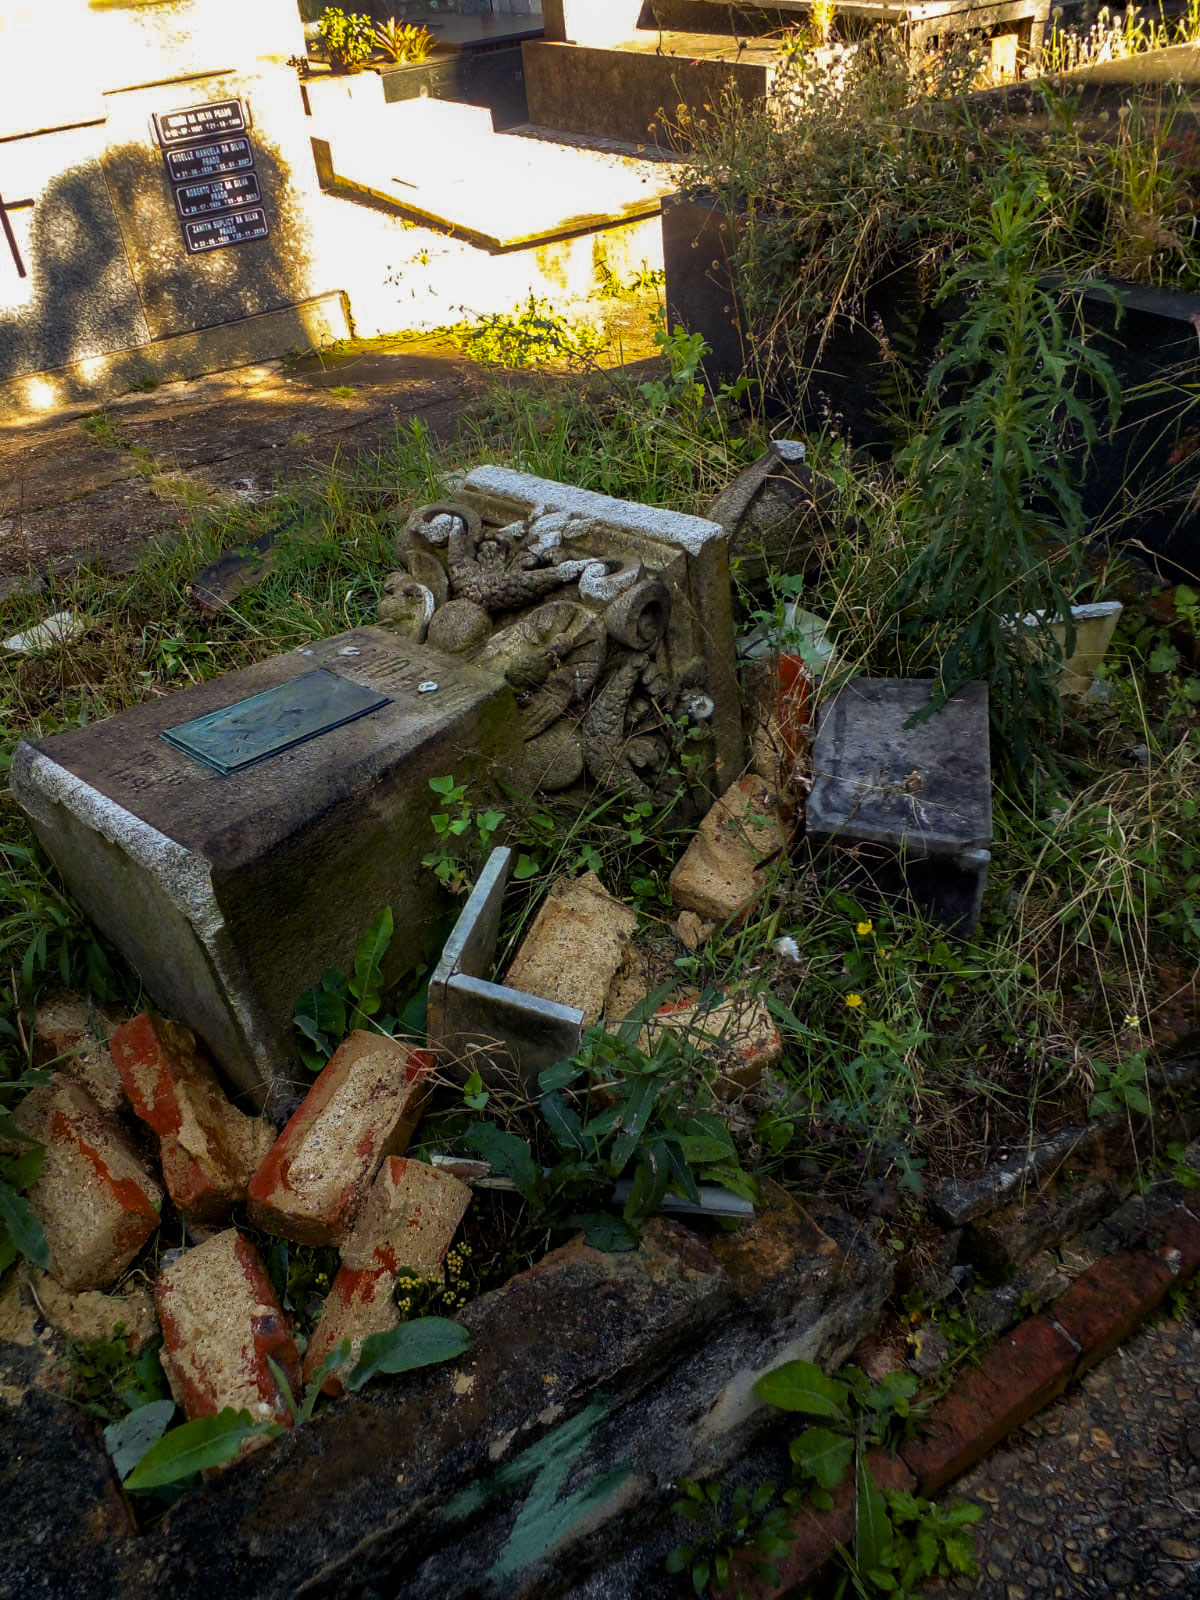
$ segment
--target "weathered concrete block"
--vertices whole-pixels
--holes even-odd
[[[556,880],[516,953],[505,976],[508,986],[582,1011],[585,1026],[597,1022],[603,1014],[609,988],[624,959],[637,924],[636,912],[609,894],[593,871],[578,878]]]
[[[61,1074],[79,1084],[106,1113],[115,1113],[125,1104],[125,1092],[118,1072],[107,1047],[113,1029],[126,1019],[124,1015],[78,995],[64,991],[39,1002],[33,1028],[33,1057],[36,1067],[53,1067]]]
[[[40,1175],[27,1197],[46,1233],[54,1275],[65,1288],[75,1291],[105,1287],[119,1276],[158,1227],[163,1193],[120,1129],[81,1087],[58,1075],[50,1086],[32,1091],[12,1114],[19,1131],[48,1146]]]
[[[263,1103],[270,1092],[280,1101],[298,1072],[292,1016],[296,998],[329,967],[348,968],[367,925],[381,905],[403,906],[389,955],[397,972],[421,959],[428,928],[443,906],[441,888],[419,861],[435,842],[427,780],[444,772],[474,778],[514,754],[518,743],[513,695],[501,679],[373,628],[361,627],[142,705],[100,723],[20,747],[13,766],[12,789],[75,896],[136,968],[159,1009],[194,1029],[234,1085]],[[298,694],[381,697],[377,708],[224,774],[163,739],[164,732],[217,712],[255,722],[246,702],[302,680]]]
[[[229,1103],[188,1028],[146,1013],[115,1029],[109,1047],[133,1110],[159,1134],[164,1178],[172,1200],[189,1221],[207,1223],[227,1218],[232,1207],[245,1199],[248,1183],[274,1141],[274,1130],[262,1119],[248,1117]]]
[[[909,719],[928,709],[932,680],[858,678],[848,682],[821,712],[813,753],[813,783],[807,806],[807,832],[814,845],[847,849],[829,860],[873,895],[910,900],[937,919],[970,933],[978,919],[986,880],[992,834],[991,785],[987,688],[982,682],[966,685],[936,712],[908,727]]]
[[[761,892],[766,881],[765,868],[786,849],[786,834],[779,817],[775,790],[759,777],[746,777],[727,791],[708,812],[697,833],[670,875],[669,886],[674,903],[716,923],[723,923],[741,914]]]
[[[306,1382],[333,1347],[349,1338],[353,1363],[365,1338],[398,1325],[402,1318],[393,1294],[402,1277],[442,1278],[444,1259],[472,1196],[469,1187],[452,1175],[417,1161],[392,1156],[382,1167],[353,1228],[341,1247],[343,1266],[334,1280],[321,1318],[310,1339],[303,1364]],[[335,1376],[324,1385],[329,1392],[340,1392],[341,1382]]]
[[[189,1250],[159,1273],[154,1293],[163,1331],[162,1364],[176,1400],[190,1419],[215,1414],[226,1407],[248,1410],[255,1419],[271,1419],[290,1426],[291,1416],[281,1391],[267,1364],[269,1357],[280,1366],[295,1394],[299,1390],[300,1364],[296,1346],[261,1259],[251,1242],[231,1227]]]
[[[339,1048],[266,1156],[249,1185],[249,1212],[254,1221],[269,1231],[308,1244],[333,1245],[343,1238],[385,1158],[405,1150],[428,1097],[434,1056],[380,1035],[356,1030]]]

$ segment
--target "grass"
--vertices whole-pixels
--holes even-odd
[[[867,908],[844,884],[816,876],[800,842],[746,920],[689,952],[675,939],[666,878],[687,836],[625,801],[506,801],[505,828],[536,868],[509,896],[507,948],[555,873],[595,869],[612,891],[636,906],[652,972],[692,991],[758,993],[770,1004],[785,1040],[784,1059],[754,1091],[719,1108],[745,1167],[811,1194],[820,1190],[901,1234],[921,1231],[921,1193],[934,1180],[976,1169],[998,1145],[1019,1145],[1103,1109],[1136,1119],[1154,1087],[1161,1025],[1200,958],[1200,850],[1192,843],[1200,797],[1200,744],[1185,664],[1150,670],[1164,638],[1135,614],[1117,640],[1107,701],[1078,708],[1025,784],[997,789],[994,863],[980,929],[963,942],[911,914]],[[0,665],[0,717],[6,761],[17,739],[54,733],[369,620],[393,562],[391,511],[441,497],[443,474],[489,458],[628,498],[697,512],[762,445],[761,424],[727,393],[711,401],[697,381],[698,343],[659,332],[664,361],[655,377],[596,372],[495,383],[450,445],[437,448],[419,423],[398,430],[391,443],[255,507],[201,511],[176,546],[151,549],[127,577],[86,570],[52,580],[49,592],[0,604],[5,634],[63,608],[88,621],[77,644]],[[888,469],[856,467],[836,438],[813,441],[812,462],[829,477],[839,502],[832,526],[870,526],[871,542],[832,538],[803,593],[805,607],[829,618],[845,669],[903,673],[907,647],[893,626],[894,596],[923,544],[922,505]],[[63,894],[8,794],[0,797],[0,1047],[9,1074],[23,1066],[36,994],[62,982],[135,1003],[136,982]],[[187,580],[206,562],[295,516],[267,578],[216,619],[200,619],[187,597]],[[532,1259],[554,1236],[542,1225],[534,1238],[513,1197],[491,1197],[474,1208],[471,1235],[484,1284]],[[534,1111],[526,1096],[493,1089],[487,1114],[533,1138]],[[1078,595],[1110,592],[1118,572],[1092,569]],[[744,616],[772,608],[773,594],[743,594]],[[447,1085],[442,1110],[462,1124],[461,1091]],[[1144,766],[1125,760],[1131,747],[1144,749]]]

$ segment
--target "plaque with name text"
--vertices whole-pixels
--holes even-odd
[[[163,729],[161,738],[226,777],[391,704],[389,697],[323,667],[188,722]]]
[[[267,237],[269,232],[265,211],[260,206],[221,215],[185,221],[183,227],[185,245],[189,254],[198,254]]]
[[[155,113],[153,119],[159,143],[164,148],[195,143],[203,139],[221,138],[226,135],[244,132],[247,127],[245,109],[241,101],[235,100],[211,102],[164,113]]]
[[[202,217],[247,206],[261,199],[256,174],[252,171],[247,173],[215,178],[202,182],[175,186],[175,199],[181,218]]]
[[[197,180],[252,169],[254,164],[254,154],[248,136],[165,151],[169,177],[173,183],[190,183]]]

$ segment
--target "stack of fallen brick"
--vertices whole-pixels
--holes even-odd
[[[344,1262],[310,1346],[307,1371],[345,1337],[355,1352],[366,1336],[400,1322],[391,1292],[398,1271],[436,1277],[470,1194],[463,1184],[420,1163],[401,1159],[427,1097],[432,1057],[386,1038],[357,1032],[337,1051],[277,1140],[268,1122],[244,1115],[229,1103],[188,1029],[147,1014],[119,1024],[111,1016],[88,1022],[86,1007],[77,1002],[44,1009],[38,1025],[39,1055],[60,1064],[49,1085],[29,1094],[12,1117],[21,1134],[46,1146],[43,1168],[28,1198],[46,1233],[54,1280],[76,1293],[107,1287],[119,1279],[158,1227],[164,1194],[121,1115],[128,1107],[157,1134],[165,1187],[196,1243],[162,1269],[154,1289],[164,1340],[162,1362],[176,1399],[190,1420],[231,1406],[287,1424],[291,1415],[268,1361],[275,1360],[295,1390],[302,1374],[295,1339],[254,1244],[229,1223],[235,1207],[246,1201],[253,1221],[299,1243],[340,1245]]]

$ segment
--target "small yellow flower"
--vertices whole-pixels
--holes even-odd
[[[863,1005],[863,997],[857,993],[848,993],[845,997],[845,1004],[852,1009],[857,1009]]]
[[[873,921],[870,919],[858,923],[856,927],[856,932],[858,936],[863,937],[869,936],[873,931]]]
[[[1140,1027],[1140,1019],[1135,1013],[1127,1013],[1124,1018],[1124,1026],[1131,1029]]]

